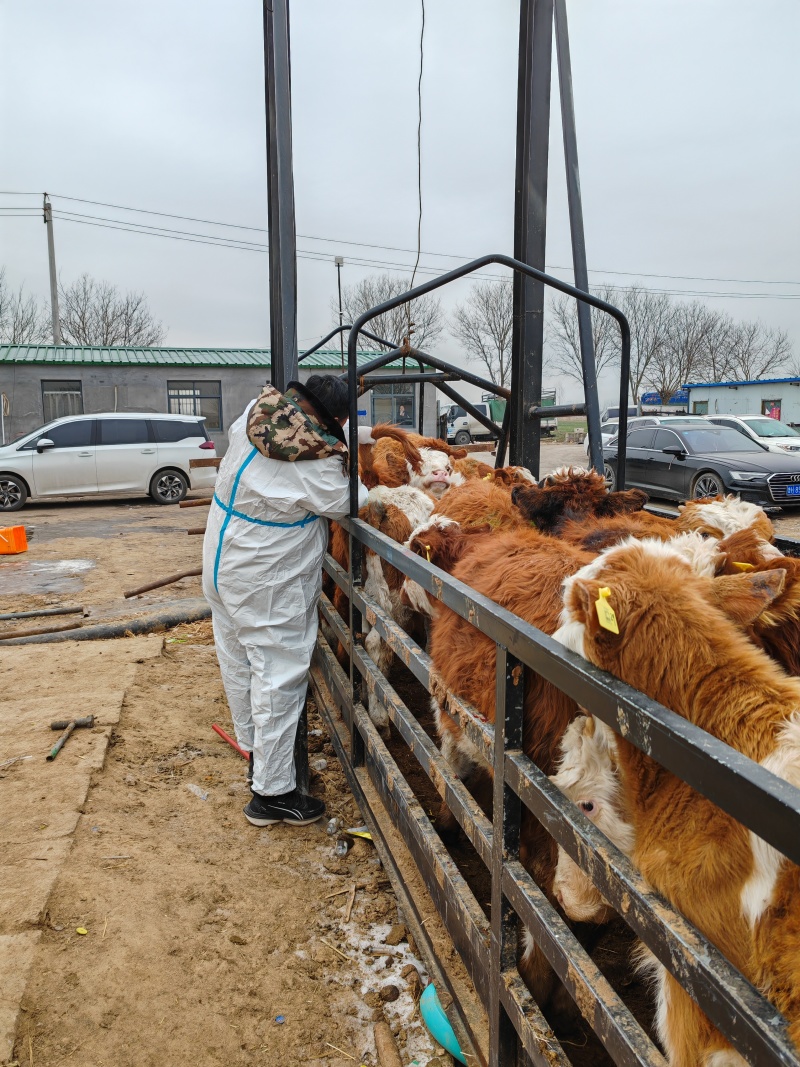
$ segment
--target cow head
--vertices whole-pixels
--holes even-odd
[[[568,727],[561,742],[561,757],[557,771],[551,780],[609,840],[629,856],[635,843],[634,829],[624,810],[617,765],[615,736],[600,720],[580,714]],[[568,917],[577,921],[603,923],[611,919],[614,912],[585,872],[559,847],[553,890]]]
[[[462,474],[455,470],[452,456],[445,451],[436,448],[422,447],[419,449],[420,463],[416,468],[408,463],[409,484],[431,494],[438,499],[452,486],[463,484],[465,480]]]
[[[692,500],[679,508],[680,515],[678,521],[682,529],[692,529],[717,538],[724,538],[740,530],[751,528],[761,537],[770,542],[774,541],[775,531],[771,521],[760,506],[742,500],[733,494],[699,500]]]
[[[440,515],[433,515],[430,520],[413,531],[404,546],[430,563],[450,573],[469,547],[473,544],[473,536],[491,534],[491,526],[487,524],[466,528],[455,521]],[[431,616],[434,599],[417,583],[407,577],[404,582],[401,597],[402,602],[423,614]]]
[[[545,477],[539,485],[517,485],[511,490],[512,500],[524,516],[545,533],[554,533],[564,519],[587,515],[608,516],[640,510],[648,500],[647,495],[638,489],[609,493],[603,476],[595,471],[587,471],[581,468],[562,468]]]

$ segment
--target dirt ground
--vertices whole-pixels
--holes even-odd
[[[0,945],[5,934],[9,970],[27,964],[21,943],[36,935],[11,1057],[23,1067],[72,1063],[87,1067],[141,1067],[188,1062],[203,1067],[226,1064],[375,1064],[372,1021],[386,1016],[394,1027],[404,1063],[450,1062],[425,1031],[411,992],[424,969],[399,927],[397,905],[370,842],[357,841],[345,858],[337,858],[324,821],[308,828],[252,827],[241,814],[248,797],[243,760],[210,730],[215,721],[232,733],[208,623],[187,624],[162,637],[3,648],[2,654],[28,657],[27,670],[3,657],[17,684],[28,675],[32,710],[22,736],[15,701],[0,704],[0,762],[33,752],[34,757],[0,769],[0,808],[24,821],[0,896]],[[36,529],[28,554],[0,564],[0,612],[61,603],[84,604],[96,615],[123,614],[200,592],[198,578],[130,602],[121,602],[122,589],[199,563],[202,539],[183,532],[204,522],[204,509],[159,508],[146,502],[116,501],[32,507],[19,516]],[[99,694],[91,686],[97,667],[85,663],[84,701],[70,699],[62,714],[99,712],[96,729],[75,732],[54,764],[43,759],[55,736],[46,727],[59,713],[52,686],[75,666],[75,653],[156,641],[160,651],[133,663],[121,691],[118,723],[99,706],[116,681],[98,676]],[[312,790],[348,828],[362,821],[313,707],[310,748],[328,766],[312,775]],[[9,885],[48,858],[40,838],[62,819],[64,833],[51,847],[50,860],[59,867],[40,907],[3,906]],[[25,563],[40,585],[17,592]],[[69,815],[80,774],[86,775],[83,802]],[[90,560],[90,568],[48,565],[69,560]]]

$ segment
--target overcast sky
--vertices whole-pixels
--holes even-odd
[[[143,290],[168,329],[167,345],[268,346],[267,256],[259,251],[235,250],[105,228],[136,222],[260,243],[266,234],[144,215],[63,199],[70,197],[254,227],[266,227],[262,5],[258,0],[69,0],[1,0],[0,190],[0,260],[10,281],[44,297],[48,291],[46,235],[40,216],[11,217],[24,206],[40,206],[43,189],[53,194],[57,262],[65,282],[86,271],[126,289]],[[768,299],[705,297],[713,306],[787,330],[800,355],[800,290],[798,184],[800,109],[797,75],[800,5],[797,0],[569,0],[574,85],[587,249],[592,281],[707,292],[771,295]],[[344,255],[346,283],[378,269],[374,264],[410,265],[416,238],[416,108],[420,6],[418,0],[294,0],[291,7],[294,152],[298,238],[299,332],[302,348],[330,329],[330,301],[337,288],[333,256]],[[423,251],[465,257],[512,249],[518,9],[514,0],[428,0],[423,81]],[[547,260],[553,268],[570,265],[560,127],[553,113]],[[550,378],[564,400],[576,398],[576,385]],[[424,266],[449,267],[457,260],[425,255]],[[448,307],[467,293],[466,282],[443,298]],[[456,358],[455,344],[448,339],[436,351]],[[616,388],[607,382],[600,399],[611,402]],[[66,211],[99,217],[67,222]]]

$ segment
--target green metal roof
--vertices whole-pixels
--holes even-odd
[[[270,367],[270,349],[132,347],[6,344],[0,346],[0,364],[116,365],[122,366],[155,365],[169,367]],[[339,349],[323,349],[316,352],[300,365],[303,370],[341,369],[341,353]],[[358,365],[361,366],[376,356],[376,352],[358,352]],[[399,359],[388,366],[394,368],[403,365]]]

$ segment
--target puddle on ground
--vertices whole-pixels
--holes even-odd
[[[87,559],[71,560],[38,561],[20,560],[0,562],[0,595],[17,594],[35,595],[39,594],[77,592],[84,586],[80,576],[95,567],[95,562]]]

